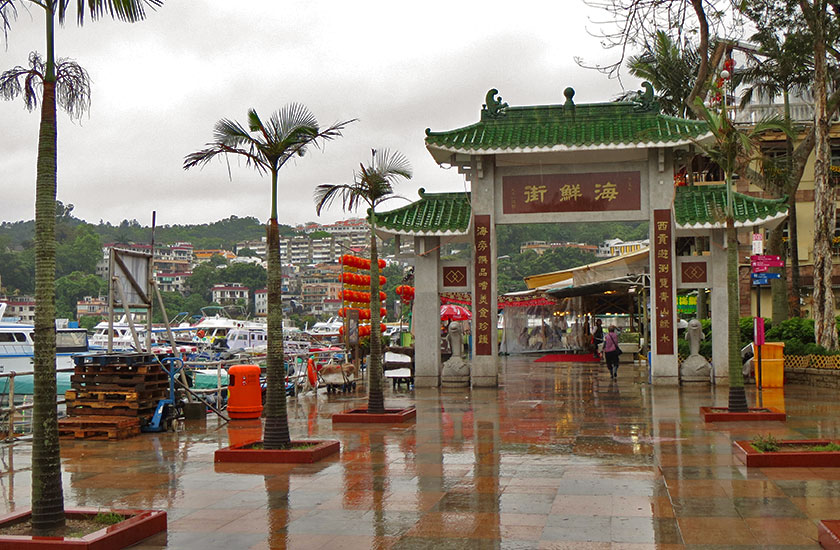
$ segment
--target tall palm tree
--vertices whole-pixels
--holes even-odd
[[[350,184],[322,184],[317,187],[314,196],[318,215],[336,199],[340,197],[344,210],[356,210],[363,202],[369,206],[368,217],[371,231],[370,235],[371,265],[370,269],[371,289],[371,328],[370,355],[368,367],[369,376],[368,413],[380,414],[385,412],[384,401],[382,359],[381,326],[379,288],[379,269],[375,230],[376,224],[375,208],[384,201],[394,198],[393,185],[403,179],[409,179],[413,176],[410,164],[404,155],[396,151],[373,149],[371,161],[368,165],[360,164],[360,170],[354,173],[354,181]]]
[[[652,44],[646,44],[643,52],[628,58],[627,65],[631,74],[650,82],[659,93],[657,97],[664,114],[685,118],[695,118],[686,101],[692,91],[700,63],[700,57],[694,45],[687,41],[681,48],[666,32],[659,30],[654,36]]]
[[[312,113],[303,104],[291,103],[272,114],[266,124],[253,108],[248,111],[248,129],[235,121],[223,119],[215,124],[214,139],[203,149],[186,156],[183,167],[187,169],[205,165],[218,156],[235,156],[244,158],[247,166],[252,166],[261,174],[268,172],[271,176],[271,213],[267,226],[267,337],[265,425],[263,439],[264,449],[285,449],[291,445],[286,408],[285,373],[283,354],[282,269],[279,253],[279,229],[277,217],[277,187],[279,170],[292,158],[303,156],[309,147],[319,147],[325,142],[341,136],[341,130],[354,120],[336,123],[326,128],[321,128]]]
[[[783,116],[786,124],[791,126],[790,92],[808,92],[813,81],[813,37],[802,25],[778,6],[764,5],[747,5],[744,12],[755,24],[758,31],[751,36],[751,41],[758,45],[758,50],[746,49],[747,59],[746,66],[737,72],[738,80],[747,86],[742,90],[740,105],[742,109],[757,96],[772,99],[781,96],[783,101]],[[766,172],[753,180],[759,187],[776,195],[788,197],[789,256],[791,269],[792,297],[787,301],[787,284],[786,269],[780,269],[781,278],[772,280],[773,298],[773,320],[775,324],[787,318],[790,313],[797,318],[800,314],[800,273],[798,253],[796,194],[801,178],[801,169],[794,166],[794,139],[787,139],[785,143],[786,151],[775,173],[776,178],[770,178]],[[782,240],[782,225],[770,234],[769,249],[771,254],[784,255]]]
[[[741,345],[738,327],[740,306],[738,278],[738,242],[735,224],[732,182],[732,176],[740,166],[760,159],[760,151],[759,136],[769,131],[782,131],[789,134],[789,130],[779,118],[765,119],[746,132],[736,128],[728,115],[725,100],[720,112],[709,110],[698,98],[696,110],[707,124],[713,136],[711,143],[697,142],[698,147],[715,163],[724,171],[726,182],[726,207],[725,212],[727,243],[727,282],[729,334],[728,349],[729,380],[730,384],[728,409],[732,412],[747,412],[747,405],[740,353]]]
[[[40,88],[41,106],[36,179],[35,223],[36,243],[34,357],[33,446],[32,469],[32,527],[35,534],[47,534],[65,525],[56,407],[55,350],[55,305],[54,290],[55,268],[55,224],[57,181],[57,104],[74,115],[87,107],[88,88],[80,72],[61,83],[62,67],[70,70],[73,65],[55,61],[55,24],[63,24],[75,6],[77,24],[83,25],[86,12],[94,20],[106,15],[128,22],[144,20],[146,7],[154,8],[163,4],[163,0],[13,0],[0,0],[0,27],[6,39],[19,7],[34,6],[44,10],[46,21],[46,60],[36,62],[30,55],[30,64],[39,74],[23,86],[27,106],[33,109],[37,103],[31,103],[30,85]],[[12,87],[8,97],[15,96],[21,91]]]

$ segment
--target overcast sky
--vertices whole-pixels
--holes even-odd
[[[415,176],[396,190],[414,201],[421,186],[430,191],[456,191],[466,188],[462,175],[438,167],[424,148],[424,129],[449,130],[476,122],[487,90],[495,87],[509,105],[562,104],[564,87],[574,86],[578,104],[611,100],[622,90],[619,82],[575,65],[574,56],[605,62],[616,53],[602,51],[598,40],[587,33],[598,14],[578,0],[518,2],[496,9],[484,2],[440,1],[410,2],[313,2],[170,0],[136,25],[106,20],[58,29],[57,56],[73,58],[88,70],[92,79],[92,110],[78,123],[59,112],[58,200],[75,205],[74,215],[90,222],[136,219],[147,226],[155,209],[159,225],[211,222],[231,216],[254,216],[264,222],[270,213],[270,179],[232,161],[230,179],[225,162],[214,162],[202,169],[182,170],[183,157],[211,140],[213,125],[222,117],[245,122],[247,109],[254,106],[264,119],[288,102],[303,102],[323,125],[357,117],[339,139],[283,168],[280,174],[279,222],[292,225],[312,220],[324,223],[348,217],[337,204],[318,219],[311,196],[317,184],[346,182],[372,147],[398,149],[411,160]],[[33,219],[38,112],[28,113],[21,100],[0,102],[0,222]],[[43,15],[38,8],[21,11],[0,54],[0,71],[25,64],[30,51],[44,52]],[[405,203],[396,199],[382,206],[386,211]],[[639,82],[625,78],[623,84],[635,90]]]

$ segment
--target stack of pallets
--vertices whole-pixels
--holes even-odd
[[[75,371],[71,378],[71,389],[64,393],[68,417],[59,421],[59,433],[61,437],[92,439],[122,439],[139,434],[141,422],[147,421],[153,414],[159,400],[167,398],[169,385],[168,376],[161,367],[154,355],[134,353],[83,355],[75,358]]]

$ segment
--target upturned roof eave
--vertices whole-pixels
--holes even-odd
[[[786,208],[784,211],[772,215],[746,220],[735,220],[735,228],[749,228],[757,226],[776,226],[788,216],[788,212]],[[675,225],[678,231],[692,231],[703,230],[726,229],[726,221],[717,221],[715,222],[689,223],[683,224],[676,222]]]
[[[664,147],[676,147],[694,144],[701,144],[713,137],[711,131],[694,138],[685,138],[667,141],[655,141],[624,143],[611,143],[576,145],[557,144],[552,146],[505,148],[476,148],[447,146],[427,142],[426,147],[437,164],[446,164],[451,163],[452,154],[475,155],[521,154],[534,153],[602,151],[612,151],[646,149]]]

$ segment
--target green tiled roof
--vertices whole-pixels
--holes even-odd
[[[685,186],[677,187],[674,205],[676,224],[682,228],[702,228],[725,227],[726,197],[726,185],[705,186]],[[777,199],[761,199],[734,192],[732,194],[736,226],[752,226],[783,218],[787,215],[788,208],[785,198]]]
[[[705,122],[660,115],[658,104],[653,98],[653,91],[649,84],[643,83],[648,91],[634,101],[586,104],[575,105],[572,99],[575,91],[568,87],[565,92],[567,100],[565,104],[509,107],[498,98],[496,89],[488,91],[479,122],[463,128],[440,132],[426,131],[426,145],[438,163],[447,162],[453,153],[476,154],[605,149],[619,149],[686,144],[709,133]]]
[[[465,192],[453,193],[426,193],[422,187],[419,191],[421,199],[415,202],[395,210],[376,214],[376,225],[378,230],[383,230],[393,234],[418,235],[462,235],[466,234],[470,224],[471,213],[470,194]]]

